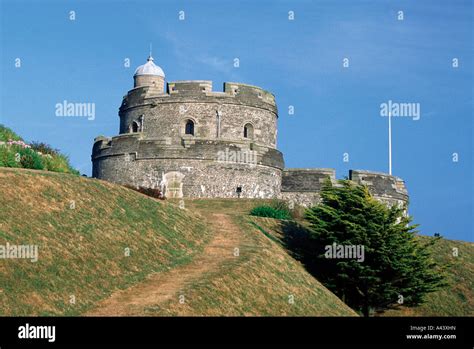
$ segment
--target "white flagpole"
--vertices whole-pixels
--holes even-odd
[[[389,150],[389,174],[392,175],[392,147],[391,122],[391,113],[389,110],[388,119],[388,132]]]

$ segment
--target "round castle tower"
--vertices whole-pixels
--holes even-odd
[[[212,91],[212,81],[179,81],[167,83],[165,88],[165,75],[162,69],[156,65],[150,55],[146,63],[138,68],[134,75],[134,88],[124,96],[119,112],[120,122],[119,135],[111,138],[96,137],[92,153],[93,177],[127,185],[161,189],[166,197],[223,197],[274,198],[280,195],[282,172],[284,166],[282,154],[276,148],[278,114],[274,96],[261,88],[239,83],[224,83],[224,91]]]

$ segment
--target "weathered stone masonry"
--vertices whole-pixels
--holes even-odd
[[[277,150],[277,125],[278,113],[274,95],[258,87],[239,83],[224,83],[223,91],[213,91],[212,81],[179,81],[167,83],[165,91],[164,73],[149,56],[148,62],[137,69],[134,76],[134,88],[124,97],[119,110],[120,124],[119,135],[111,138],[100,136],[95,139],[92,153],[93,177],[99,178],[122,184],[155,188],[161,188],[167,197],[280,198],[307,206],[318,202],[321,184],[328,177],[335,181],[334,169],[284,169],[283,154]],[[361,171],[351,171],[351,180],[366,184],[376,197],[388,203],[404,202],[408,199],[403,181],[398,178],[384,174]]]
[[[320,191],[324,182],[329,178],[336,185],[336,174],[334,169],[285,169],[283,172],[281,192],[281,198],[304,206],[309,206],[320,201]],[[402,206],[408,202],[408,196],[404,181],[400,178],[383,173],[372,172],[359,170],[350,170],[348,178],[356,183],[366,185],[375,198],[389,205],[395,205]]]

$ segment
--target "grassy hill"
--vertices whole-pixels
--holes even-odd
[[[439,243],[434,250],[434,259],[443,264],[449,263],[450,267],[448,271],[447,280],[450,286],[427,295],[425,303],[417,307],[410,308],[402,307],[398,309],[391,310],[379,315],[384,316],[474,316],[474,244],[466,242],[441,239]],[[304,245],[307,238],[307,232],[302,224],[297,224],[289,222],[281,221],[269,218],[251,217],[253,224],[265,235],[285,247],[289,253],[297,256],[300,247]],[[457,257],[453,257],[453,248],[457,248],[459,253]],[[430,237],[424,236],[420,236],[421,239],[430,239]]]
[[[448,287],[427,295],[425,303],[415,308],[410,308],[402,307],[396,310],[391,310],[384,313],[383,316],[474,316],[474,244],[466,242],[453,240],[441,239],[439,244],[434,249],[434,258],[441,263],[449,263],[450,267],[447,277]],[[457,257],[453,257],[453,248],[457,248],[459,253]],[[424,239],[430,239],[430,237],[423,236]]]
[[[260,232],[245,213],[254,205],[255,201],[198,200],[186,201],[184,210],[175,203],[155,200],[123,187],[105,182],[72,175],[30,170],[0,168],[0,244],[38,245],[39,257],[37,263],[24,259],[0,259],[0,315],[214,315],[292,315],[355,316],[354,312],[316,280],[277,243]]]

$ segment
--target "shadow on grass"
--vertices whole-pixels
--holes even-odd
[[[316,278],[327,287],[331,288],[332,285],[328,284],[328,278],[336,272],[334,264],[329,260],[320,257],[325,251],[325,245],[322,244],[311,238],[311,234],[310,230],[294,221],[281,221],[280,226],[281,226],[282,236],[280,240],[282,244],[292,257],[301,262],[309,273]]]
[[[311,246],[315,243],[313,242],[310,236],[310,231],[304,227],[293,221],[281,221],[280,224],[281,230],[283,234],[281,238],[281,242],[288,251],[292,256],[294,258],[300,261],[309,271],[315,267],[312,261],[312,250]]]

